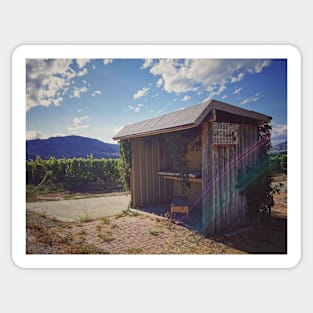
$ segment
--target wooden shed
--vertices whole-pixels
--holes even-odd
[[[260,144],[258,133],[258,126],[271,122],[271,117],[263,114],[241,108],[215,100],[211,100],[198,105],[154,118],[125,126],[113,139],[130,142],[132,158],[131,165],[131,179],[130,179],[132,206],[142,208],[162,203],[170,204],[175,196],[184,195],[187,199],[190,210],[198,210],[201,214],[201,226],[203,233],[210,234],[221,233],[247,224],[247,200],[237,187],[239,172],[254,166],[256,162]],[[175,143],[175,138],[179,138],[186,146],[186,161],[183,171],[177,171],[177,161],[179,157],[175,158],[171,149]],[[188,188],[183,188],[182,184],[187,182]]]

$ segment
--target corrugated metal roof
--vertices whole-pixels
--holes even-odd
[[[150,135],[159,131],[172,132],[176,127],[185,128],[197,127],[213,108],[219,110],[234,114],[267,122],[271,120],[271,117],[252,111],[247,110],[218,101],[214,100],[211,100],[194,106],[157,117],[132,124],[126,126],[113,137],[114,140],[130,138],[140,136]]]

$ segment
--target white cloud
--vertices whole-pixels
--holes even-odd
[[[259,73],[266,67],[270,66],[270,61],[268,60],[263,60],[256,62],[256,63],[254,67],[254,71],[255,73]]]
[[[275,139],[284,137],[285,139],[287,136],[287,124],[273,124],[272,127],[272,138],[274,138]]]
[[[69,97],[74,98],[80,98],[80,93],[78,89],[76,89],[72,92],[74,93]]]
[[[142,64],[141,69],[145,69],[151,66],[152,66],[153,62],[153,59],[145,59],[145,61],[143,65]]]
[[[111,59],[104,59],[103,62],[105,65],[112,63],[114,61]]]
[[[99,95],[103,93],[99,90],[95,90],[94,93],[91,94],[93,97],[98,94]]]
[[[240,81],[244,78],[245,74],[244,72],[240,72],[237,76],[233,76],[231,79],[231,83],[239,82]]]
[[[185,95],[181,100],[182,101],[188,101],[191,97],[189,95]]]
[[[162,86],[163,82],[162,78],[159,78],[156,84],[157,87],[160,88]]]
[[[150,72],[154,75],[159,76],[163,81],[164,90],[169,93],[174,93],[178,94],[191,91],[197,91],[206,90],[210,92],[210,88],[214,89],[213,94],[210,96],[220,94],[226,89],[226,85],[231,82],[240,81],[247,73],[252,74],[260,73],[265,67],[270,65],[270,61],[266,60],[254,60],[210,59],[189,59],[184,61],[172,59],[160,59],[152,65]]]
[[[139,90],[134,94],[133,98],[136,99],[140,98],[147,95],[150,89],[151,88],[147,88],[143,87],[143,88]]]
[[[277,124],[273,123],[272,128],[272,136],[271,141],[273,146],[287,140],[287,124]]]
[[[241,92],[242,88],[236,87],[234,90],[233,95],[239,94]]]
[[[52,99],[53,104],[56,106],[58,106],[62,103],[63,99],[62,97],[59,97],[55,99]]]
[[[60,105],[63,100],[62,95],[64,95],[70,88],[71,83],[76,75],[75,71],[71,66],[74,60],[68,59],[28,59],[26,62],[26,109],[27,111],[33,107],[38,106]]]
[[[92,64],[92,69],[95,70],[96,69],[96,65],[94,64]]]
[[[152,98],[159,96],[159,94],[157,93],[153,95],[151,95],[151,99]]]
[[[259,92],[257,93],[253,96],[249,97],[245,99],[240,102],[241,105],[249,104],[249,103],[258,101],[261,97],[261,95]]]
[[[128,104],[128,109],[135,112],[136,113],[137,113],[141,110],[139,109],[145,105],[141,104],[138,104],[137,106],[129,105]]]
[[[63,133],[54,133],[53,135],[49,136],[49,138],[52,137],[63,137],[67,135]]]
[[[69,132],[70,131],[76,131],[76,130],[88,128],[89,126],[85,124],[82,123],[87,120],[88,120],[88,116],[82,116],[80,117],[75,117],[73,120],[73,124],[75,125],[68,127]]]
[[[214,96],[219,95],[225,91],[226,87],[226,82],[224,81],[219,85],[209,86],[207,89],[208,93],[209,92],[208,96],[201,102],[205,102],[213,98]]]
[[[26,134],[26,138],[27,140],[40,139],[47,139],[53,137],[62,137],[67,135],[65,134],[60,132],[48,135],[49,134],[43,134],[42,132],[38,131],[27,131]]]
[[[212,97],[216,95],[220,95],[226,88],[226,82],[222,82],[219,86],[219,87],[215,89],[215,90],[210,93],[211,98]]]
[[[221,98],[223,99],[227,98],[227,95],[225,95]]]
[[[84,69],[78,72],[77,75],[79,77],[86,76],[84,75],[88,74],[88,70],[89,69],[85,68]]]
[[[76,62],[78,66],[80,69],[85,67],[91,60],[89,59],[76,59]]]
[[[74,87],[73,94],[69,96],[71,97],[69,98],[80,98],[80,94],[83,93],[87,92],[87,90],[88,90],[86,86],[84,86],[80,88]]]
[[[26,139],[28,140],[39,139],[43,138],[43,134],[39,131],[27,131],[26,134]]]

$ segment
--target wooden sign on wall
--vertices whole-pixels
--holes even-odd
[[[239,136],[238,131],[239,133],[239,126],[238,124],[228,123],[222,123],[214,122],[212,123],[213,133],[213,144],[220,145],[237,145],[239,142],[238,138]]]

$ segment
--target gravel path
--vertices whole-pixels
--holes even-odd
[[[83,217],[87,217],[91,219],[95,219],[106,216],[110,216],[115,215],[120,213],[127,208],[130,200],[130,195],[120,195],[122,196],[103,197],[83,199],[67,200],[52,201],[30,202],[26,204],[26,209],[32,211],[37,212],[44,213],[61,221],[67,222],[71,222],[78,221]]]

